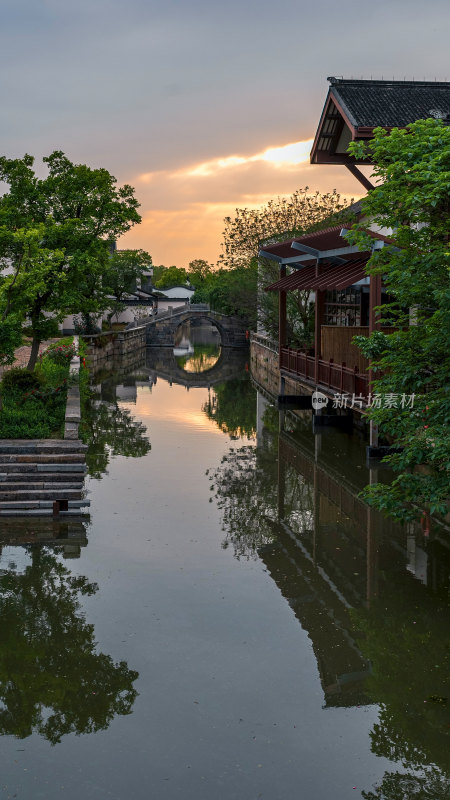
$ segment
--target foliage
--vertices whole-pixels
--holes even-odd
[[[163,290],[177,286],[184,286],[187,282],[187,273],[185,269],[174,266],[170,266],[169,268],[165,269],[161,276],[154,284],[155,288]]]
[[[325,194],[318,192],[309,195],[309,186],[295,191],[290,197],[278,197],[268,202],[265,206],[253,209],[245,208],[237,208],[235,218],[225,217],[221,261],[225,267],[247,266],[252,260],[257,258],[262,242],[269,239],[273,242],[300,235],[327,220],[327,226],[334,224],[335,216],[347,206],[336,191]]]
[[[49,438],[61,436],[64,423],[70,359],[65,359],[64,363],[59,363],[44,353],[33,374],[23,369],[13,369],[5,372],[0,388],[2,393],[2,408],[0,412],[0,436],[4,438]]]
[[[230,438],[237,439],[245,437],[249,439],[254,437],[256,430],[256,393],[249,379],[233,379],[214,386],[213,395],[202,407],[202,411],[207,415],[209,419],[213,420],[222,431],[229,434]]]
[[[42,355],[41,359],[45,358],[45,357],[59,365],[64,365],[70,362],[77,353],[76,346],[71,336],[70,340],[60,340],[59,342],[51,344]]]
[[[92,312],[104,307],[105,295],[101,277],[109,260],[109,241],[121,235],[140,220],[133,188],[127,185],[117,188],[115,179],[107,170],[72,164],[62,152],[56,151],[43,159],[49,170],[46,178],[38,178],[33,169],[34,159],[27,154],[21,159],[0,158],[0,178],[8,185],[8,190],[0,199],[0,270],[4,272],[0,282],[0,313],[4,321],[12,314],[20,318],[29,317],[33,332],[33,341],[29,369],[34,368],[39,345],[49,324],[48,314],[58,321],[69,313]]]
[[[347,205],[336,191],[325,194],[317,192],[310,194],[307,186],[295,192],[289,197],[278,197],[262,207],[254,209],[236,209],[235,218],[225,217],[221,263],[230,268],[254,266],[258,261],[260,246],[303,234],[309,231],[333,225],[338,219],[342,222],[353,217],[345,214]],[[278,264],[272,260],[264,258],[259,260],[258,287],[258,322],[270,337],[278,338],[278,293],[264,293],[263,288],[279,278]],[[313,330],[313,306],[309,301],[310,291],[289,292],[287,299],[287,341],[293,345],[310,344]],[[256,313],[253,321],[256,326]]]
[[[97,323],[98,317],[94,317],[91,313],[86,312],[82,312],[79,316],[75,316],[73,321],[75,333],[81,335],[94,335],[100,332],[100,328]]]
[[[11,314],[8,318],[0,321],[0,366],[8,365],[13,363],[15,359],[15,351],[22,343],[22,334],[20,318],[16,315]],[[0,279],[0,288],[1,286],[1,277]]]
[[[82,576],[73,576],[53,553],[39,546],[31,548],[32,562],[22,574],[10,572],[0,578],[0,614],[3,622],[0,631],[0,735],[14,735],[20,739],[30,736],[34,731],[54,745],[60,742],[63,736],[73,733],[80,735],[106,729],[116,714],[129,714],[137,693],[133,685],[139,674],[129,669],[126,662],[114,663],[110,656],[97,652],[93,625],[87,623],[81,610],[80,597],[94,594],[98,587]]]
[[[209,274],[206,278],[202,287],[198,288],[190,301],[194,303],[201,302],[208,303],[213,310],[229,315],[235,315],[244,317],[250,327],[254,327],[256,323],[257,275],[257,264],[254,260],[248,267],[238,267],[230,269],[222,268]]]
[[[2,380],[2,387],[3,391],[8,393],[12,392],[23,393],[39,389],[41,384],[39,376],[34,373],[30,373],[28,370],[21,368],[13,368],[4,373]]]
[[[368,266],[369,274],[382,274],[388,292],[394,299],[390,306],[381,308],[395,318],[398,331],[389,335],[373,334],[367,342],[358,341],[364,353],[375,357],[375,373],[374,392],[400,396],[415,394],[414,409],[406,407],[372,409],[370,415],[383,434],[392,437],[404,449],[402,453],[386,458],[397,474],[391,486],[376,484],[366,490],[367,501],[400,520],[412,518],[416,513],[412,503],[432,512],[446,513],[449,493],[448,475],[450,446],[450,361],[448,351],[450,336],[450,292],[448,280],[449,256],[448,236],[450,203],[450,129],[439,120],[428,119],[415,122],[405,130],[394,129],[390,134],[380,128],[375,130],[374,140],[367,144],[353,143],[349,149],[359,159],[370,153],[380,184],[363,200],[363,214],[382,228],[390,228],[392,245],[374,252]],[[348,235],[349,240],[358,244],[362,250],[368,249],[368,239],[361,223],[354,226]]]
[[[114,252],[107,263],[102,282],[104,288],[107,293],[111,294],[114,299],[110,304],[110,311],[109,320],[115,314],[120,313],[124,307],[124,300],[126,295],[136,290],[145,272],[148,271],[152,264],[151,256],[145,250],[139,249],[137,250],[120,250]]]
[[[187,269],[189,281],[192,287],[196,289],[200,289],[211,275],[213,271],[213,266],[203,259],[195,259],[188,263],[188,269]]]

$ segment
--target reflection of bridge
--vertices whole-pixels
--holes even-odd
[[[184,386],[188,388],[201,387],[206,388],[235,377],[241,377],[247,361],[247,352],[240,350],[222,350],[217,362],[209,369],[203,372],[188,372],[179,366],[171,348],[165,347],[161,348],[148,348],[145,368],[140,368],[139,373],[148,372],[153,377],[159,377],[169,382]]]
[[[174,347],[177,329],[185,322],[195,320],[201,320],[213,325],[218,329],[221,336],[221,343],[223,348],[244,348],[247,344],[245,324],[241,318],[234,316],[227,316],[211,310],[204,304],[185,306],[170,313],[168,312],[147,323],[146,334],[147,345],[153,347]]]

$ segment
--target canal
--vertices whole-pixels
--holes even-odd
[[[265,389],[251,382],[245,353],[231,357],[185,331],[174,352],[150,350],[140,364],[96,376],[83,431],[89,443],[87,488],[91,502],[89,521],[3,520],[0,539],[0,797],[24,800],[148,800],[353,800],[408,800],[450,798],[449,629],[450,549],[447,533],[424,520],[406,530],[380,518],[358,498],[359,489],[382,474],[366,467],[363,437],[332,430],[313,435],[310,412],[278,413]]]

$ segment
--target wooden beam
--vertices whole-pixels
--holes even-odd
[[[375,187],[363,173],[358,168],[354,163],[347,162],[345,165],[347,168],[359,181],[367,191],[370,191],[375,188]]]

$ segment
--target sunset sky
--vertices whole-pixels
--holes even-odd
[[[231,215],[236,207],[261,205],[275,195],[289,194],[307,184],[312,190],[329,191],[335,188],[346,196],[361,196],[360,184],[342,167],[310,166],[309,151],[327,91],[329,75],[349,77],[442,80],[450,79],[448,60],[449,0],[379,0],[375,3],[364,0],[318,0],[314,3],[288,0],[230,0],[226,3],[209,0],[100,0],[0,0],[2,76],[0,98],[3,115],[2,155],[19,158],[27,151],[38,159],[58,148],[74,161],[107,168],[122,183],[132,183],[140,202],[143,221],[120,241],[119,247],[144,247],[158,264],[185,266],[192,258],[218,260],[224,216]]]

